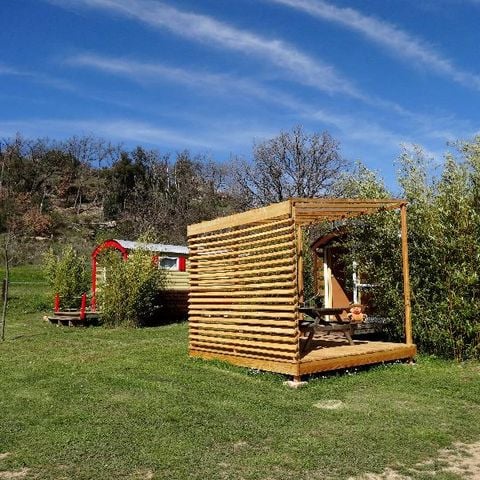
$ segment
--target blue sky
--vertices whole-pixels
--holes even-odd
[[[7,137],[21,131],[25,136],[46,136],[59,139],[72,135],[93,134],[130,146],[141,144],[164,152],[188,149],[226,162],[233,154],[251,158],[252,145],[301,124],[308,132],[328,130],[340,143],[345,158],[362,161],[380,172],[390,186],[394,186],[394,161],[403,145],[419,144],[439,161],[448,141],[471,138],[480,131],[480,0],[164,0],[2,0],[0,19],[0,137]]]

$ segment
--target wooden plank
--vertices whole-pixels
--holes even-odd
[[[237,227],[221,233],[216,233],[207,235],[205,234],[189,237],[188,243],[195,246],[204,242],[214,241],[222,239],[228,239],[231,237],[243,236],[243,235],[262,230],[266,228],[273,229],[281,228],[288,225],[293,226],[293,218],[286,218],[280,220],[268,222],[246,227]]]
[[[202,297],[203,298],[211,296],[212,297],[220,296],[225,298],[230,297],[259,297],[268,295],[283,296],[291,297],[296,295],[296,289],[282,289],[260,290],[241,290],[235,289],[235,291],[225,291],[221,289],[216,290],[208,290],[200,292],[193,291],[189,293],[189,297],[192,298]]]
[[[226,298],[221,296],[217,297],[208,296],[204,297],[190,297],[188,301],[191,306],[209,303],[220,303],[228,307],[237,304],[247,304],[252,303],[256,304],[258,309],[262,309],[263,305],[268,304],[280,304],[297,305],[297,298],[292,296],[274,297],[239,297],[241,298],[232,297]]]
[[[277,372],[282,374],[293,375],[299,370],[296,363],[290,359],[266,357],[259,355],[250,355],[247,353],[237,353],[234,355],[220,351],[211,351],[197,347],[189,349],[189,355],[192,357],[202,358],[206,360],[211,360],[213,359],[220,360],[239,366],[267,371]]]
[[[385,199],[343,198],[292,198],[292,204],[294,207],[303,206],[307,207],[310,206],[333,206],[346,207],[354,205],[372,206],[372,207],[385,204],[391,206],[395,205],[398,209],[403,204],[408,202],[404,199],[387,198]]]
[[[228,348],[234,351],[254,353],[275,355],[278,356],[282,355],[289,358],[292,357],[295,351],[295,345],[280,344],[273,344],[263,342],[246,342],[238,341],[234,343],[221,343],[212,341],[202,340],[195,338],[189,338],[191,347],[198,346],[209,347],[216,348],[214,347]],[[275,348],[270,348],[274,345],[275,345]]]
[[[295,266],[291,264],[286,265],[281,265],[276,267],[260,269],[252,269],[244,271],[240,271],[235,273],[235,279],[241,279],[251,277],[262,278],[267,277],[272,274],[283,273],[295,273]],[[199,273],[191,272],[190,275],[191,283],[202,279],[207,280],[219,280],[233,278],[227,274],[231,272],[222,272],[207,274],[209,273]]]
[[[236,252],[237,255],[242,254],[247,251],[251,251],[252,247],[256,247],[269,244],[285,243],[283,242],[293,241],[294,237],[293,229],[289,229],[288,233],[280,233],[280,235],[275,235],[275,231],[270,232],[270,236],[266,238],[262,238],[245,242],[241,242],[241,238],[238,239],[238,243],[234,245],[209,247],[193,248],[190,251],[190,261],[198,257],[205,258],[210,255],[213,255],[225,253]]]
[[[246,281],[230,283],[207,285],[209,284],[204,284],[197,286],[191,285],[190,292],[214,292],[218,291],[233,292],[240,292],[246,289],[253,289],[251,290],[269,288],[276,289],[284,287],[287,289],[294,286],[294,276],[289,274],[282,276],[277,276],[278,282],[273,279],[269,282],[267,281],[256,283],[251,279],[251,281]],[[263,280],[270,280],[270,278],[266,278]]]
[[[247,288],[264,288],[270,285],[275,286],[280,286],[279,281],[284,281],[286,287],[290,287],[294,285],[294,274],[290,273],[281,275],[280,274],[263,277],[258,285],[254,284],[255,278],[253,277],[238,278],[199,280],[197,281],[191,280],[190,285],[190,290],[194,291],[196,287],[213,288],[211,287],[219,288],[236,287],[244,289]]]
[[[255,325],[261,328],[269,328],[273,326],[278,327],[284,327],[292,329],[296,329],[297,322],[293,317],[290,319],[277,319],[279,318],[269,319],[269,317],[261,318],[247,318],[236,316],[202,316],[197,314],[189,316],[189,322],[193,323],[198,322],[210,323],[213,325],[220,323],[236,325]]]
[[[301,375],[354,367],[384,362],[412,358],[416,355],[416,347],[413,345],[398,344],[398,348],[347,356],[341,356],[324,359],[315,359],[311,361],[306,361],[302,360],[299,364],[299,371]],[[332,347],[340,350],[346,347]]]
[[[232,259],[236,260],[239,258],[245,258],[249,255],[259,254],[261,252],[268,252],[273,250],[278,252],[284,250],[286,251],[291,249],[295,238],[293,236],[286,236],[285,241],[276,244],[268,243],[266,245],[248,249],[244,249],[239,252],[234,249],[224,250],[225,251],[218,250],[217,252],[213,253],[192,254],[189,259],[189,263],[192,268],[197,262],[205,262],[210,260],[223,259]]]
[[[242,256],[235,260],[239,265],[249,263],[256,260],[273,259],[279,257],[285,257],[292,258],[295,252],[296,251],[292,248],[288,249],[284,249],[277,251],[268,252],[254,255]],[[231,265],[231,260],[227,259],[211,260],[206,260],[198,261],[200,257],[197,257],[197,261],[192,265],[190,266],[190,270],[198,271],[208,269],[213,267],[226,266]]]
[[[256,317],[261,318],[284,319],[290,319],[295,320],[295,311],[254,311],[243,311],[243,312],[226,308],[222,312],[221,310],[207,309],[201,308],[203,309],[194,308],[191,306],[189,310],[189,315],[195,316],[196,315],[207,315],[218,316],[222,315],[236,317],[242,316],[243,317]]]
[[[222,343],[226,341],[233,344],[237,344],[239,340],[247,342],[253,341],[256,342],[267,341],[266,345],[280,344],[284,343],[290,346],[298,342],[298,338],[291,336],[286,336],[244,331],[236,332],[220,330],[212,331],[213,330],[206,331],[199,329],[192,328],[189,332],[189,338],[204,339],[210,338],[216,342]]]
[[[263,262],[253,261],[250,263],[230,262],[224,265],[215,267],[204,267],[206,268],[193,267],[190,269],[190,273],[193,277],[197,274],[207,274],[222,273],[237,272],[247,270],[251,270],[254,265],[257,269],[263,267],[286,266],[292,266],[292,259],[288,257],[284,258],[274,259],[269,259]]]
[[[405,319],[405,331],[406,343],[409,345],[413,344],[412,324],[411,315],[411,299],[409,273],[408,248],[407,233],[407,219],[406,204],[402,204],[401,209],[401,238],[402,260],[403,286]]]
[[[215,322],[210,323],[190,320],[190,329],[200,329],[218,331],[247,332],[253,332],[273,334],[278,334],[290,336],[298,336],[297,331],[290,325],[286,328],[281,328],[277,326],[267,326],[262,324],[261,326],[255,325],[250,325],[222,323]]]
[[[222,247],[235,246],[235,247],[245,243],[249,243],[267,236],[286,234],[293,231],[293,224],[278,228],[269,228],[257,233],[246,235],[235,235],[233,239],[204,242],[201,243],[190,241],[189,244],[189,248],[190,252],[202,251],[204,249],[208,249],[206,250]]]
[[[191,236],[225,229],[249,224],[257,222],[265,222],[271,219],[284,216],[287,217],[291,216],[291,204],[290,200],[278,203],[269,206],[251,210],[242,213],[231,215],[200,223],[188,226],[186,235]]]
[[[294,313],[297,309],[297,305],[285,305],[255,304],[251,305],[247,304],[217,304],[200,304],[190,303],[191,311],[201,309],[216,311],[217,316],[218,312],[217,309],[221,311],[249,311],[251,310],[260,312],[261,311],[288,312]]]

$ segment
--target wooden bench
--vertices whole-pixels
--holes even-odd
[[[354,345],[352,337],[358,323],[350,321],[348,318],[342,318],[342,313],[349,311],[350,307],[328,308],[306,307],[300,307],[299,312],[307,315],[313,319],[311,320],[305,320],[300,323],[300,332],[308,334],[307,338],[302,350],[306,351],[310,345],[316,332],[341,332],[343,334],[350,345]],[[328,317],[333,315],[335,319],[334,321],[328,320],[324,317]]]

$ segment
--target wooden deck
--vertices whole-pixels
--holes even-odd
[[[322,337],[314,340],[311,350],[305,353],[299,361],[299,375],[335,370],[391,361],[414,358],[416,352],[416,346],[402,343],[354,340],[354,345],[349,345],[345,339],[340,337],[334,338]]]
[[[385,342],[354,340],[354,345],[349,345],[344,338],[329,335],[324,337],[316,338],[312,343],[312,349],[306,353],[297,361],[252,358],[240,355],[236,352],[219,352],[204,351],[190,348],[189,355],[206,359],[220,359],[241,366],[290,375],[297,377],[313,373],[337,370],[397,360],[407,360],[413,358],[416,353],[416,346],[402,343]]]

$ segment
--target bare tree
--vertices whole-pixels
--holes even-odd
[[[10,269],[10,263],[11,257],[10,246],[12,238],[10,233],[3,234],[2,250],[5,270],[3,282],[3,289],[2,291],[3,295],[2,302],[3,302],[1,315],[0,334],[0,340],[3,342],[5,339],[5,335],[6,321],[8,302],[9,289]]]
[[[252,206],[259,206],[281,201],[293,197],[316,197],[328,194],[338,175],[348,165],[340,154],[338,142],[326,132],[309,134],[305,133],[302,127],[298,126],[290,132],[283,132],[274,138],[255,145],[253,162],[239,161],[236,166],[234,176],[234,188],[236,192],[246,203],[245,207]]]

